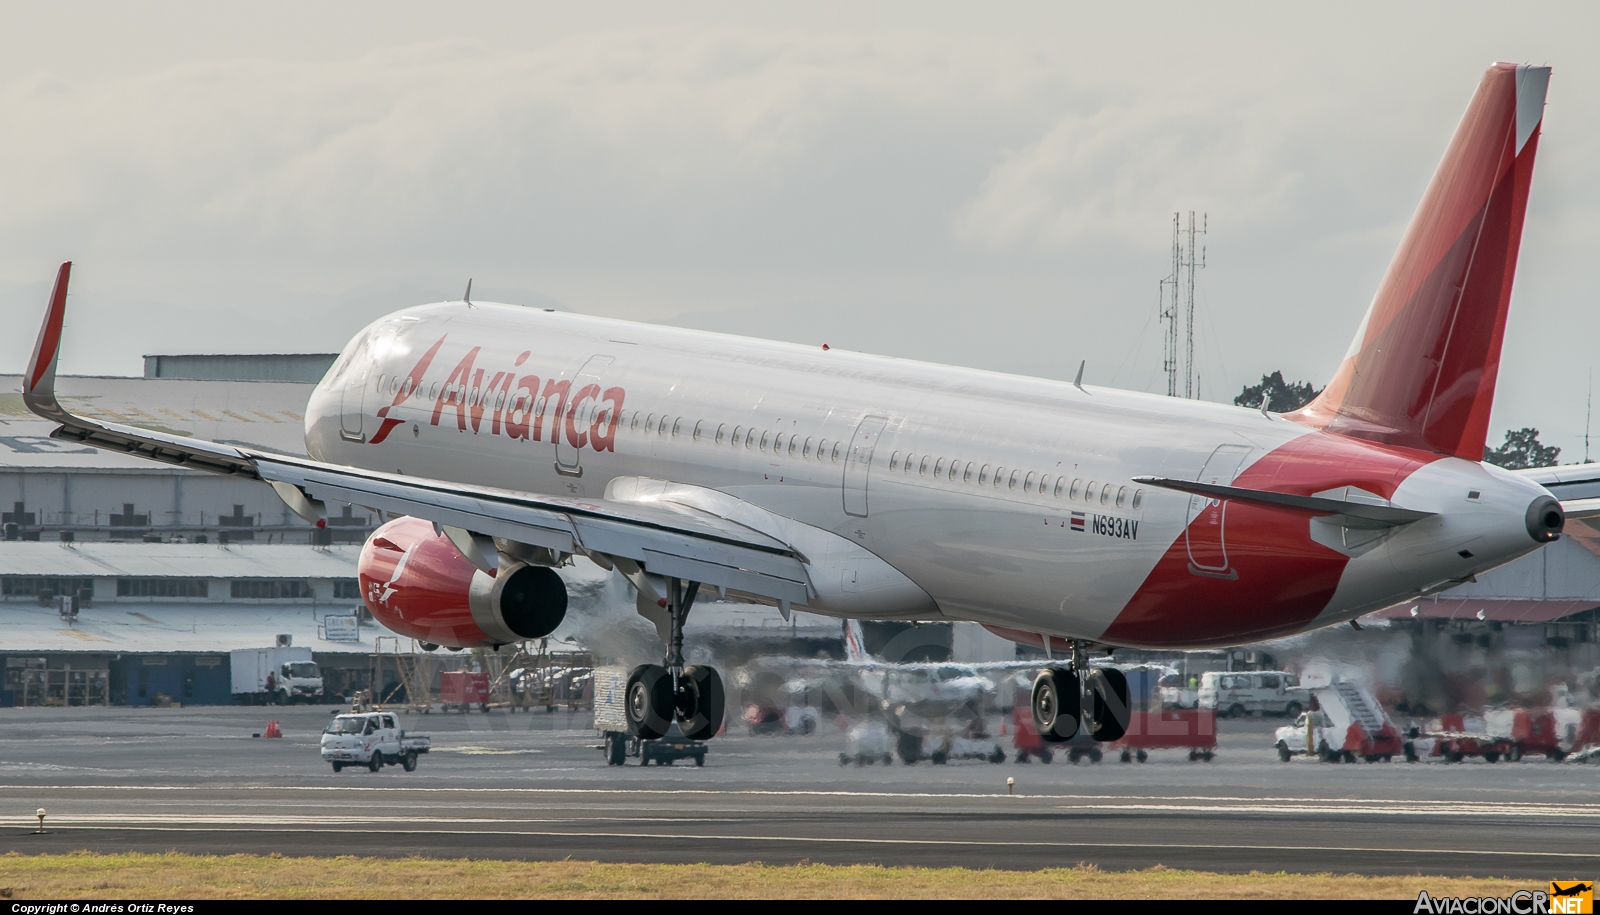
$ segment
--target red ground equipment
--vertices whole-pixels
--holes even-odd
[[[1518,759],[1526,755],[1543,755],[1553,760],[1561,760],[1568,751],[1559,745],[1559,730],[1554,713],[1548,709],[1515,709],[1511,737],[1514,744],[1511,750],[1511,759]]]
[[[1160,671],[1148,668],[1133,668],[1125,671],[1128,681],[1131,714],[1128,729],[1121,739],[1111,744],[1112,751],[1120,751],[1121,762],[1146,761],[1149,750],[1172,749],[1188,750],[1190,761],[1213,760],[1217,743],[1216,709],[1180,708],[1167,708],[1162,705],[1158,683]]]
[[[440,702],[443,710],[448,710],[452,707],[459,707],[464,713],[472,705],[476,704],[486,711],[489,698],[489,681],[487,673],[463,671],[445,671],[440,673]]]

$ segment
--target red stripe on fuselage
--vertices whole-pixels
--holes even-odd
[[[1331,601],[1349,558],[1311,540],[1308,513],[1239,502],[1210,505],[1191,521],[1188,532],[1176,539],[1101,639],[1119,646],[1231,645],[1289,634],[1306,628]],[[1351,485],[1389,499],[1407,476],[1444,455],[1362,441],[1324,432],[1301,436],[1265,455],[1233,480],[1234,486],[1306,495]],[[1191,568],[1188,537],[1221,524],[1227,567],[1210,572]]]

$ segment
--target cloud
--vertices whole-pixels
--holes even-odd
[[[1054,253],[1109,239],[1136,244],[1148,244],[1153,221],[1165,213],[1188,209],[1225,211],[1234,227],[1249,228],[1279,216],[1293,204],[1303,176],[1283,152],[1290,127],[1260,104],[1247,99],[1137,96],[1060,120],[1035,142],[1003,152],[975,196],[953,219],[952,230],[961,243],[990,250],[1025,249]]]

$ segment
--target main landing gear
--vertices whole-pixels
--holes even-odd
[[[1126,732],[1130,716],[1127,681],[1123,673],[1115,668],[1089,668],[1087,647],[1075,643],[1069,667],[1048,667],[1036,678],[1032,692],[1032,713],[1037,730],[1043,740],[1058,743],[1065,742],[1077,736],[1081,728],[1091,740],[1108,743],[1121,738]]]
[[[643,740],[661,739],[675,720],[686,739],[707,740],[720,731],[724,718],[725,696],[721,679],[716,670],[708,666],[684,665],[682,649],[684,621],[698,593],[700,583],[671,578],[667,580],[667,609],[671,622],[668,649],[663,665],[642,665],[631,671],[626,694],[626,712],[631,735]]]

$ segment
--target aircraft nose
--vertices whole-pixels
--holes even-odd
[[[1525,516],[1526,528],[1533,540],[1540,543],[1550,542],[1559,539],[1564,526],[1565,516],[1560,504],[1556,499],[1546,495],[1537,498],[1530,504]]]

